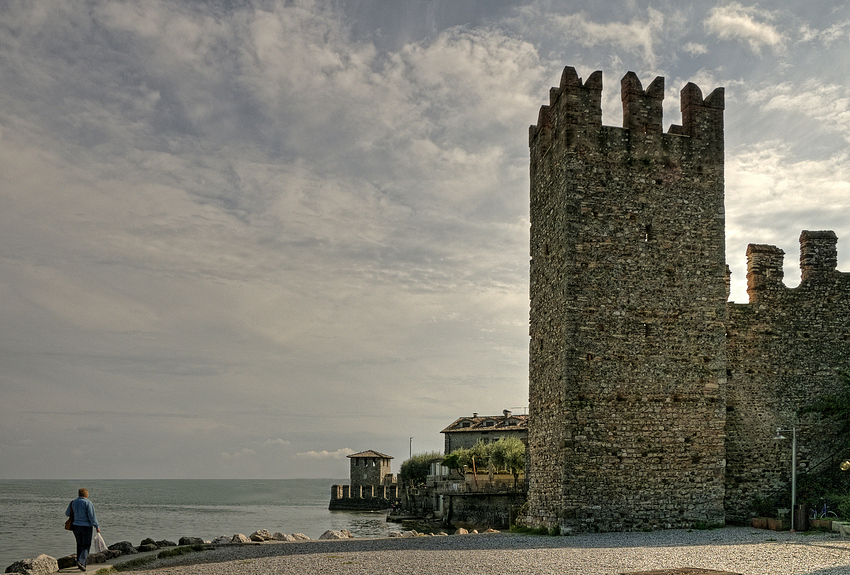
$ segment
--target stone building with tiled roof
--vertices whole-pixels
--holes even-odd
[[[350,484],[353,486],[380,486],[393,483],[392,479],[391,464],[393,457],[373,450],[368,450],[346,456],[350,459]]]
[[[346,456],[350,459],[350,485],[331,485],[331,493],[330,510],[381,510],[389,508],[391,504],[398,496],[398,486],[396,480],[391,471],[391,461],[394,457],[372,450],[368,450]]]
[[[445,446],[444,453],[448,454],[459,448],[472,448],[477,442],[492,443],[503,437],[517,437],[525,441],[528,434],[528,415],[514,415],[510,410],[504,410],[502,415],[492,416],[480,416],[474,412],[471,417],[461,417],[440,432],[445,435]]]

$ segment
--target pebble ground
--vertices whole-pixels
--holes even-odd
[[[266,544],[251,546],[227,546],[146,566],[145,570],[126,572],[143,575],[270,575],[305,573],[322,575],[375,574],[407,575],[452,573],[498,575],[504,574],[611,575],[648,570],[690,567],[753,575],[850,575],[850,540],[833,533],[788,533],[737,527],[712,530],[676,530],[635,533],[584,534],[558,537],[503,533],[404,538],[359,539]]]

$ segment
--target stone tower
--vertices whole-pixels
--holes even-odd
[[[364,486],[382,486],[392,481],[391,464],[393,457],[373,450],[369,450],[353,454],[347,456],[350,460],[350,483],[353,488]]]
[[[662,132],[663,77],[656,78],[645,90],[632,71],[622,79],[623,128],[601,125],[602,73],[597,71],[583,82],[569,66],[530,130],[531,218],[529,452],[527,524],[573,530],[619,530],[724,523],[724,439],[726,378],[725,331],[727,287],[724,245],[724,89],[718,88],[704,99],[699,88],[690,82],[680,91],[682,123]]]

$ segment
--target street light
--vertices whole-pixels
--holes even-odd
[[[795,519],[796,495],[796,456],[797,452],[796,441],[796,427],[792,427],[790,430],[777,428],[776,436],[773,438],[776,440],[785,440],[788,438],[781,434],[784,433],[792,432],[792,472],[791,476],[792,480],[791,507],[791,526],[790,531],[795,533]]]

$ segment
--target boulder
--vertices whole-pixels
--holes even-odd
[[[332,530],[328,530],[322,534],[319,538],[319,540],[329,540],[348,539],[350,536],[345,534],[340,531]]]
[[[98,553],[90,553],[87,558],[87,564],[98,564],[105,563],[108,559],[105,552]]]
[[[193,545],[204,544],[204,539],[197,537],[181,537],[178,542],[180,546],[189,545]]]
[[[492,528],[489,528],[484,532],[489,533],[499,533],[499,531]]]
[[[393,538],[397,538],[402,537],[402,533],[399,531],[392,531],[388,533],[388,537]]]
[[[137,547],[137,551],[141,553],[155,551],[159,549],[158,545],[155,543],[146,543]]]
[[[462,528],[457,529],[456,533],[454,534],[459,535],[464,535],[469,533],[470,532],[466,529],[461,527]]]
[[[251,542],[250,538],[249,538],[243,534],[234,534],[232,538],[231,539],[231,543],[249,543]]]
[[[347,529],[343,529],[339,531],[344,535],[349,538],[354,538],[353,534]]]
[[[127,541],[121,541],[108,546],[108,549],[118,551],[123,555],[136,554],[137,552],[135,546],[133,546],[131,542]]]
[[[418,533],[414,530],[410,530],[412,531],[405,531],[401,533],[401,537],[406,538],[410,538],[419,536],[418,535]]]
[[[311,538],[302,533],[295,533],[291,536],[297,541],[307,541]]]
[[[76,559],[76,555],[63,556],[65,557],[58,558],[58,567],[60,570],[63,569],[75,567]]]
[[[145,539],[141,541],[140,546],[150,545],[154,545],[158,548],[159,546],[157,542],[151,538],[145,538]]]
[[[261,542],[268,541],[272,539],[272,534],[268,530],[264,529],[260,529],[251,534],[249,537],[252,541]]]
[[[178,546],[177,545],[177,543],[167,540],[161,540],[156,542],[159,548],[170,547]]]
[[[42,554],[33,559],[24,559],[16,562],[7,567],[5,573],[19,573],[27,575],[49,575],[59,570],[58,562],[56,558],[44,554]]]
[[[286,534],[279,532],[277,532],[272,535],[273,540],[280,541],[289,541],[287,542],[295,541],[295,538],[291,535]]]
[[[217,545],[227,544],[231,543],[231,537],[229,537],[225,535],[220,535],[212,540],[212,544]]]

